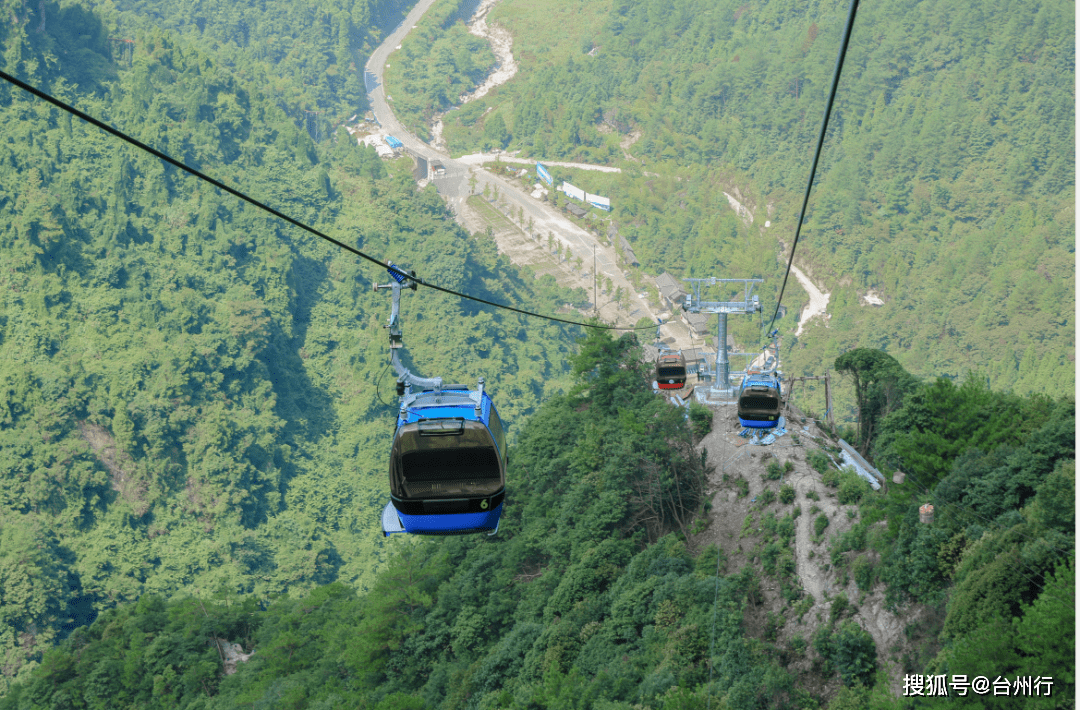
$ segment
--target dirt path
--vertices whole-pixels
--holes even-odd
[[[724,195],[732,208],[747,227],[752,224],[754,217],[752,212],[734,196],[724,191]]]
[[[643,136],[643,132],[639,129],[634,129],[631,133],[624,137],[620,142],[620,147],[626,159],[634,162],[641,163],[642,161],[631,154],[628,150]]]
[[[483,0],[468,23],[469,33],[489,41],[496,58],[495,68],[475,91],[459,96],[459,105],[463,105],[475,99],[483,97],[494,88],[509,81],[516,73],[518,68],[512,53],[512,37],[508,31],[496,25],[487,23],[486,16],[499,0]],[[444,113],[436,115],[432,121],[431,131],[432,139],[430,144],[437,149],[446,151],[447,147],[442,135]]]

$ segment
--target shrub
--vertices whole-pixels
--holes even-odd
[[[830,460],[827,454],[819,449],[811,449],[807,455],[807,461],[811,466],[815,470],[820,474],[824,474],[830,470]]]
[[[771,642],[775,642],[779,631],[784,625],[784,620],[782,615],[769,612],[763,635],[765,640]]]
[[[849,687],[860,681],[865,685],[870,686],[876,667],[876,646],[870,634],[850,619],[831,637],[830,660],[839,672],[845,685]]]
[[[836,542],[836,548],[842,552],[851,551],[860,551],[865,549],[868,529],[869,526],[865,523],[853,526],[853,528],[839,536]]]
[[[845,593],[839,593],[832,600],[830,608],[830,623],[835,623],[837,620],[842,619],[844,614],[851,608]]]
[[[810,500],[816,501],[820,500],[818,493],[814,490],[806,491],[805,497]]]
[[[762,563],[764,571],[770,575],[775,575],[776,571],[776,562],[780,554],[783,549],[782,545],[774,541],[765,546],[761,554]]]
[[[794,502],[796,494],[794,487],[790,485],[784,485],[779,492],[779,498],[782,503],[786,504],[790,504]]]
[[[776,494],[770,489],[765,489],[758,497],[758,502],[763,506],[769,505],[776,500]]]
[[[820,536],[827,527],[829,523],[828,517],[824,514],[820,514],[815,520],[814,525],[815,534]]]
[[[741,498],[746,497],[750,493],[748,481],[744,478],[739,478],[736,483],[738,497]]]
[[[754,513],[750,512],[745,516],[741,532],[740,533],[740,539],[749,535],[756,526],[754,518]]]
[[[794,654],[802,656],[804,654],[808,646],[807,642],[801,635],[795,635],[790,640],[789,645]]]
[[[769,480],[778,480],[782,477],[784,470],[776,460],[771,460],[766,467],[766,478]]]
[[[689,410],[689,416],[692,430],[696,438],[700,439],[707,435],[711,430],[713,419],[712,411],[707,407],[696,402],[691,402]]]
[[[794,539],[795,535],[794,519],[789,515],[778,520],[773,512],[769,512],[763,516],[760,525],[770,538],[778,539],[784,545],[790,545]]]
[[[790,550],[785,549],[784,553],[779,558],[777,568],[780,577],[789,576],[794,576],[796,572],[796,567],[794,557]]]
[[[834,469],[831,469],[822,474],[822,482],[826,485],[832,488],[835,488],[839,486],[841,479],[840,472]]]
[[[823,625],[818,628],[814,635],[812,645],[815,651],[825,660],[827,665],[832,653],[832,640],[830,631],[828,626]]]
[[[859,589],[864,592],[868,592],[872,591],[876,578],[876,567],[868,560],[866,556],[860,556],[852,563],[852,574]]]
[[[793,461],[788,460],[783,464],[784,472],[792,472],[795,467]]]
[[[870,488],[869,482],[862,478],[850,468],[845,468],[842,472],[838,472],[839,487],[838,498],[839,503],[846,505],[858,503]]]
[[[802,511],[801,506],[796,505],[793,509],[792,514],[792,518],[795,519],[799,517],[800,516]]]

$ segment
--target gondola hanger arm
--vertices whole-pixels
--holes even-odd
[[[393,280],[386,284],[374,284],[373,289],[376,291],[390,289],[392,293],[392,307],[390,319],[386,326],[390,331],[389,335],[391,354],[391,363],[398,377],[398,396],[404,395],[406,387],[430,388],[440,392],[444,383],[441,377],[425,378],[411,373],[400,361],[399,352],[403,345],[402,333],[399,319],[400,307],[400,295],[403,288],[417,289],[417,282],[413,279],[415,272],[406,273],[391,262],[387,262],[389,272]]]

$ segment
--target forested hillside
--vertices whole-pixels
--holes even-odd
[[[709,678],[708,656],[725,659],[712,679],[742,707],[764,689],[790,695],[790,678],[740,633],[741,611],[753,574],[718,577],[715,548],[695,559],[672,531],[685,530],[702,503],[706,473],[680,411],[648,391],[649,373],[632,338],[592,334],[573,363],[579,383],[571,395],[550,399],[526,426],[513,453],[506,510],[499,535],[398,543],[399,553],[366,596],[335,583],[300,599],[275,603],[262,613],[254,603],[201,607],[144,596],[137,605],[110,613],[48,655],[32,684],[16,689],[3,707],[36,707],[61,697],[112,698],[143,707],[233,707],[254,703],[287,703],[302,707],[544,707],[574,702],[621,708],[620,700],[653,704],[690,698]],[[216,675],[217,652],[205,635],[221,635],[260,649],[236,674],[221,681]],[[104,669],[122,657],[131,670],[127,680]],[[148,646],[170,647],[155,658]],[[720,619],[711,617],[715,599],[719,599]]]
[[[410,32],[402,46],[402,51],[386,68],[386,82],[396,90],[393,97],[395,116],[410,130],[425,140],[430,140],[428,125],[433,116],[457,104],[461,96],[473,90],[495,65],[495,58],[488,42],[469,33],[464,24],[477,3],[464,0],[444,0],[433,5]]]
[[[214,593],[294,594],[338,579],[363,591],[383,561],[377,517],[385,498],[386,453],[393,424],[393,377],[386,377],[388,298],[370,289],[387,275],[206,186],[5,84],[0,90],[0,349],[0,656],[0,686],[27,673],[43,650],[100,611],[147,594],[208,596]],[[318,143],[297,105],[180,36],[156,29],[136,33],[131,65],[112,55],[106,21],[86,7],[44,4],[44,14],[0,25],[4,69],[213,175],[372,254],[413,267],[439,284],[551,312],[570,299],[553,285],[518,274],[487,241],[460,232],[433,190],[417,192],[409,164],[385,164],[342,132]],[[509,423],[517,421],[565,384],[572,333],[428,292],[404,298],[405,335],[416,370],[468,383],[483,374]],[[269,73],[271,64],[250,60],[248,65]]]
[[[482,375],[511,431],[506,513],[497,537],[384,540],[378,528],[395,407],[384,325],[390,300],[370,287],[388,275],[214,190],[6,85],[0,85],[0,630],[0,709],[57,707],[546,708],[620,709],[915,708],[935,701],[896,697],[897,673],[1054,677],[1054,697],[1025,700],[1024,707],[1057,707],[1075,696],[1075,404],[1063,364],[1072,354],[1072,295],[1072,36],[1058,4],[979,6],[953,1],[870,7],[857,26],[853,60],[801,261],[833,290],[832,320],[789,346],[787,371],[835,369],[852,385],[854,439],[885,472],[908,476],[880,493],[830,463],[831,442],[789,439],[844,514],[813,519],[837,592],[809,599],[793,556],[796,519],[819,512],[782,483],[785,469],[755,446],[765,494],[742,523],[747,565],[737,566],[700,536],[727,513],[713,493],[747,497],[748,480],[713,470],[700,441],[713,419],[653,397],[637,340],[524,319],[424,289],[402,297],[410,368],[467,384]],[[551,314],[578,297],[512,266],[485,236],[464,234],[432,187],[417,190],[410,160],[383,162],[336,126],[363,105],[350,67],[404,8],[384,3],[234,5],[203,3],[12,4],[1,28],[2,68],[312,225],[442,285]],[[651,269],[687,274],[733,268],[771,277],[763,294],[777,293],[776,230],[790,220],[839,28],[839,6],[700,6],[602,3],[603,21],[561,22],[558,41],[525,43],[536,62],[447,133],[459,148],[489,141],[481,110],[501,118],[507,143],[554,155],[625,161],[622,176],[589,176],[616,201],[616,221]],[[895,649],[878,648],[852,612],[874,595],[909,623]],[[555,25],[563,10],[505,0],[504,21]],[[749,228],[725,207],[735,184],[758,212]],[[970,707],[1017,707],[1016,697],[968,696]],[[871,286],[887,300],[879,310],[857,304]],[[463,34],[443,15],[443,51]],[[791,619],[817,626],[809,638],[783,628]],[[959,382],[925,375],[982,370]],[[749,342],[758,326],[745,319],[735,326]],[[934,504],[935,522],[920,522],[919,505]],[[247,662],[226,664],[237,642]],[[730,430],[730,410],[714,420]]]
[[[213,0],[182,2],[171,0],[122,0],[116,3],[93,3],[113,38],[129,38],[134,34],[166,30],[181,36],[185,45],[199,47],[214,55],[216,63],[244,80],[260,87],[274,103],[298,120],[314,135],[328,136],[334,126],[368,106],[361,77],[356,71],[373,49],[384,29],[399,21],[410,5],[400,0],[340,0],[288,3],[270,2],[224,3]],[[114,53],[121,61],[130,57],[131,49],[114,44]]]
[[[897,608],[926,607],[928,623],[909,624],[903,673],[1052,677],[1051,697],[948,697],[947,702],[975,707],[1063,707],[1073,696],[1074,593],[1074,401],[992,394],[976,383],[910,382],[903,406],[886,415],[880,440],[917,479],[876,494],[857,476],[822,467],[823,479],[858,522],[844,534],[831,536],[830,559],[860,593],[815,600],[800,590],[789,551],[797,519],[811,501],[770,498],[742,527],[761,559],[736,569],[713,545],[691,554],[686,543],[701,531],[695,517],[725,514],[705,504],[709,470],[681,411],[647,392],[648,373],[633,338],[593,333],[573,361],[577,385],[568,396],[553,397],[528,421],[512,453],[506,513],[499,535],[394,542],[398,552],[365,595],[340,582],[273,602],[257,595],[167,600],[155,593],[108,612],[46,654],[41,667],[0,702],[3,709],[50,707],[75,697],[88,706],[211,708],[286,705],[299,708],[580,708],[623,709],[904,708],[925,707],[927,699],[896,697],[872,638],[851,616],[866,595],[884,590]],[[909,421],[957,413],[974,419],[985,409],[1019,411],[1028,423],[1017,430],[1002,418],[975,433],[946,427],[932,456],[924,442],[929,433]],[[748,623],[770,589],[784,585],[783,606],[761,630]],[[827,601],[812,638],[777,632]],[[939,519],[933,525],[919,524],[917,507],[926,495],[937,504]],[[245,654],[232,675],[221,674],[226,643]],[[808,461],[828,461],[821,449],[809,448]],[[872,392],[888,378],[866,378]]]
[[[797,340],[786,338],[788,373],[819,375],[825,363],[851,347],[885,348],[916,375],[961,377],[980,370],[995,389],[1050,393],[1074,383],[1074,28],[1071,3],[955,0],[931,4],[909,1],[860,6],[797,261],[831,297],[827,329],[819,324]],[[774,299],[779,290],[774,268],[755,265],[788,254],[848,3],[836,1],[806,3],[678,0],[584,4],[569,0],[553,6],[506,0],[490,16],[513,32],[520,71],[512,82],[445,119],[445,136],[452,150],[466,153],[491,142],[487,124],[496,120],[509,148],[539,158],[572,158],[620,165],[622,176],[584,176],[590,192],[611,196],[617,228],[629,239],[647,271],[685,276],[765,276],[764,296]],[[740,224],[722,193],[739,188],[755,217],[749,229]],[[606,17],[603,24],[564,22],[573,9]],[[806,304],[800,288],[790,285],[785,303],[795,309]],[[885,302],[880,308],[862,301],[871,289]],[[743,341],[754,334],[738,324]]]
[[[1057,699],[996,701],[1003,707],[1068,707],[1074,694],[1075,606],[1075,400],[1070,393],[1056,401],[1041,395],[1026,397],[990,391],[983,380],[971,377],[959,386],[944,378],[920,383],[903,370],[894,359],[876,350],[858,349],[836,359],[836,368],[860,379],[860,436],[883,472],[906,472],[885,494],[862,496],[858,525],[832,540],[831,563],[851,575],[863,594],[883,584],[891,606],[932,608],[928,623],[906,630],[915,647],[904,657],[904,673],[1000,676],[1050,675],[1063,686]],[[987,698],[950,696],[948,703],[964,707],[999,707]],[[920,504],[933,505],[932,524],[920,521]]]

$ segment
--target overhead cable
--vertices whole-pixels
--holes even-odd
[[[824,141],[848,46],[858,5],[858,0],[851,0],[847,19],[833,74],[832,81],[818,137],[811,168],[805,191],[798,219],[790,256],[776,307],[769,327],[765,332],[771,331],[778,315],[784,292],[791,269],[816,171]]]

